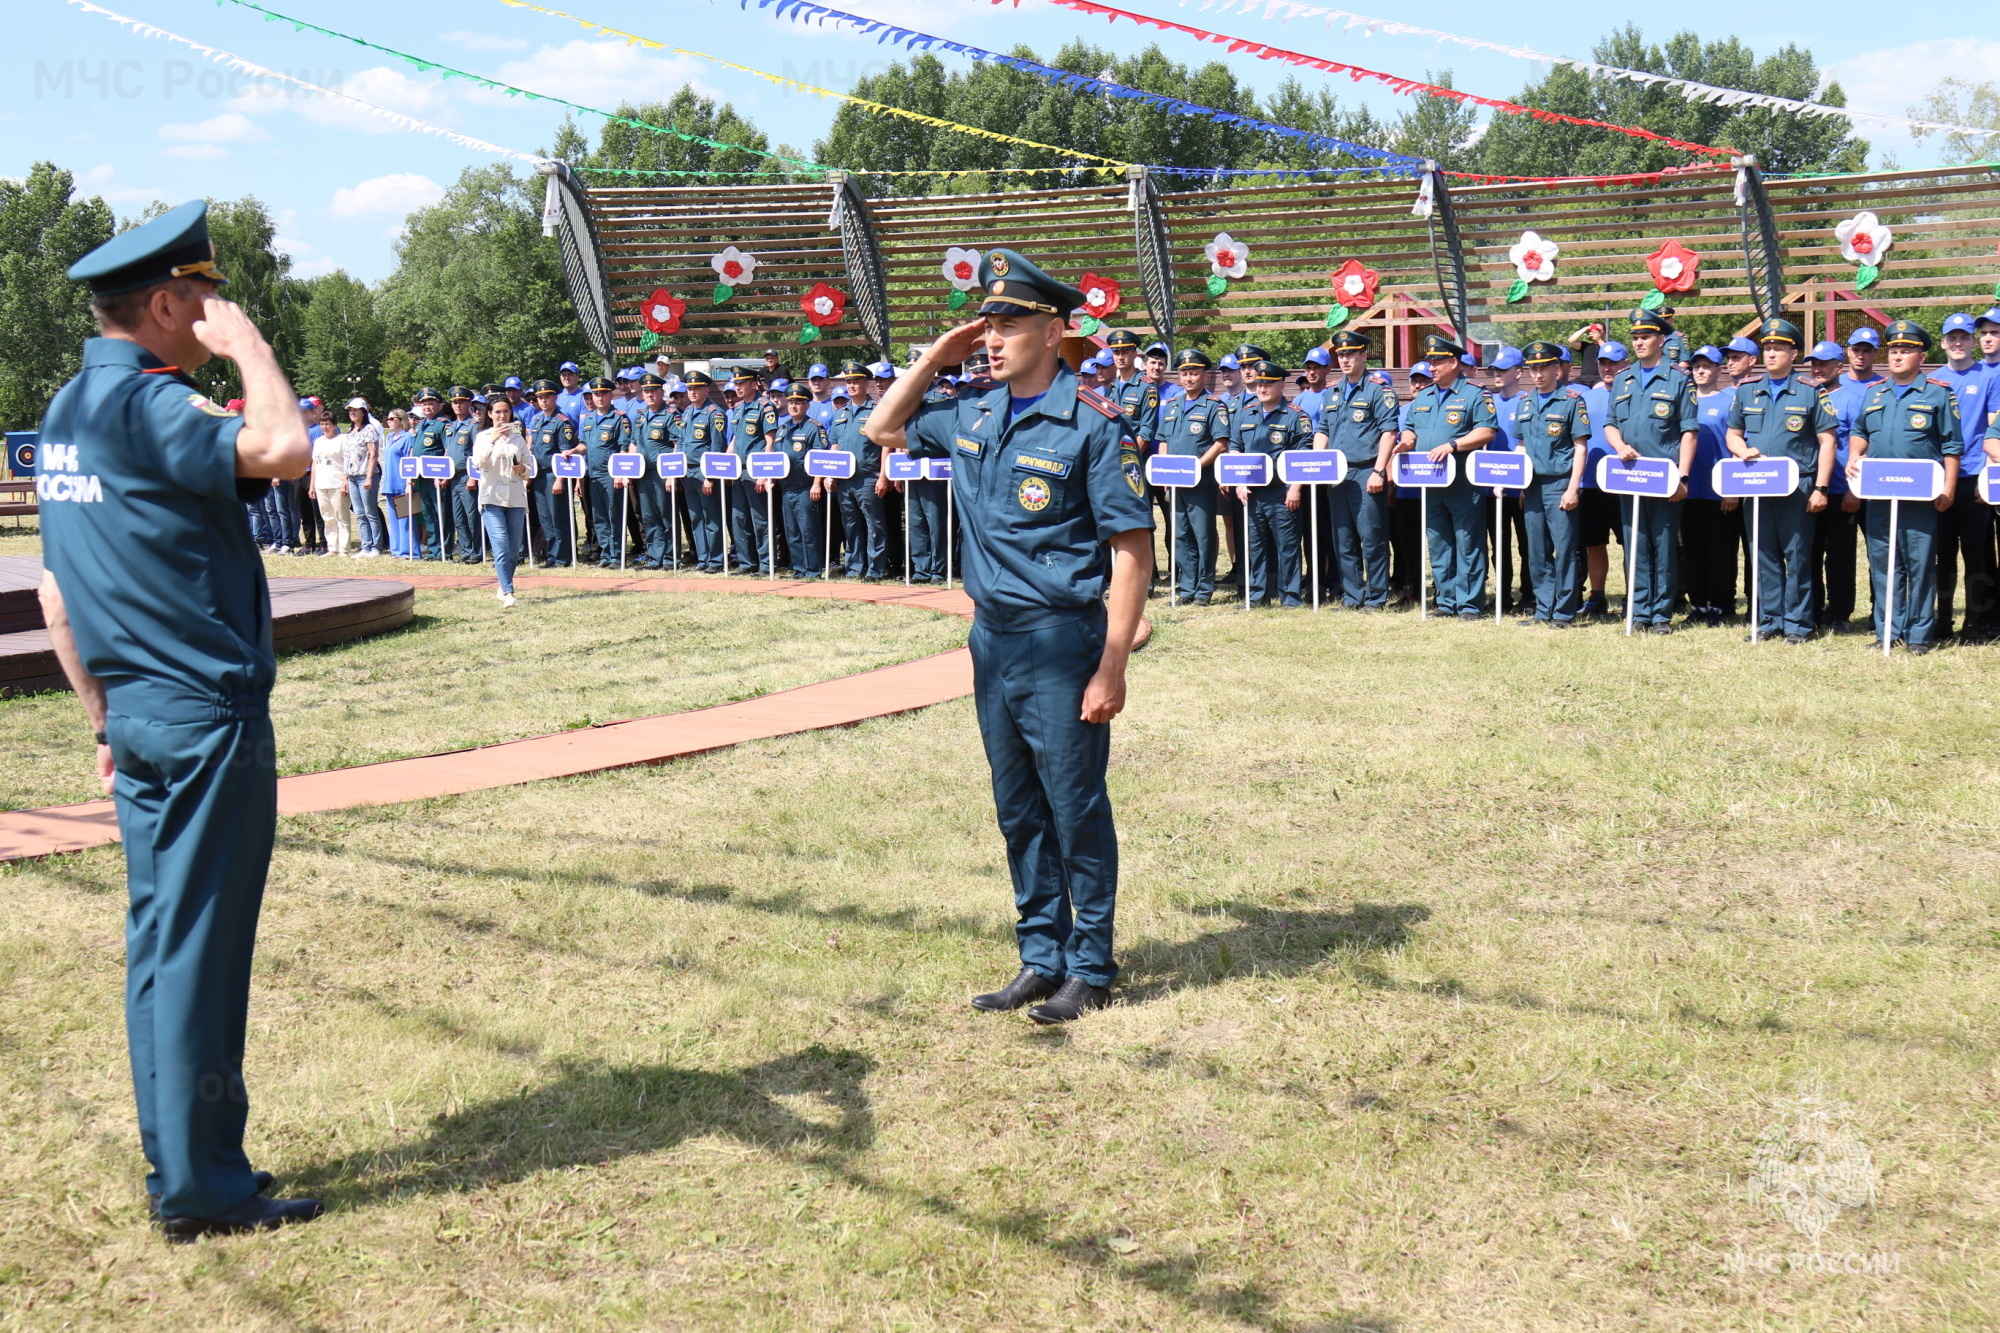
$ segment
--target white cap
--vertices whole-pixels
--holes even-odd
[[[358,409],[368,410],[370,406],[365,398],[357,396],[351,399],[347,404],[347,408],[351,409],[360,408]]]

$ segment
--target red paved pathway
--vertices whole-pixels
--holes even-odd
[[[451,753],[281,778],[278,796],[280,814],[294,814],[399,802],[671,760],[756,740],[839,726],[913,710],[967,695],[972,689],[970,656],[963,648],[917,660],[722,706],[558,733]],[[962,591],[936,591],[895,584],[795,583],[739,578],[725,579],[520,577],[517,588],[541,587],[591,591],[731,593],[823,598],[909,606],[970,617],[972,604]],[[109,800],[0,814],[0,862],[74,851],[118,840],[113,806]],[[420,588],[493,587],[491,575],[397,575]]]

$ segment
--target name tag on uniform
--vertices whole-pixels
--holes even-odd
[[[883,465],[884,475],[889,481],[910,482],[922,479],[923,473],[923,460],[903,452],[888,452],[883,455]]]
[[[1289,485],[1335,485],[1344,481],[1348,470],[1346,457],[1338,451],[1330,450],[1290,450],[1276,457],[1279,479]]]
[[[551,473],[556,477],[573,479],[584,477],[586,469],[585,458],[566,454],[558,454],[551,457]]]
[[[840,450],[824,450],[817,449],[808,451],[805,458],[805,470],[808,476],[842,479],[852,477],[856,470],[856,459],[853,453]]]
[[[782,452],[757,451],[748,455],[748,472],[751,479],[770,480],[786,478],[790,472],[790,458]]]
[[[420,467],[420,474],[424,479],[439,480],[449,479],[455,475],[456,468],[453,460],[448,456],[423,456],[418,459]]]
[[[1154,486],[1170,488],[1182,488],[1194,486],[1200,482],[1201,460],[1196,456],[1159,454],[1146,460],[1146,479]]]
[[[645,473],[645,460],[643,456],[635,453],[619,453],[611,456],[607,461],[607,471],[609,476],[616,479],[634,479],[643,477]]]
[[[678,452],[664,452],[657,456],[657,472],[662,479],[678,479],[688,476],[688,467],[686,457]]]
[[[707,480],[724,481],[739,480],[742,474],[740,458],[732,452],[714,452],[700,456],[701,475]]]
[[[1530,484],[1532,469],[1526,453],[1509,450],[1481,449],[1466,454],[1468,479],[1474,486],[1507,489],[1524,489]]]
[[[1771,458],[1751,461],[1728,459],[1718,460],[1712,469],[1711,482],[1720,498],[1749,498],[1790,495],[1796,491],[1799,477],[1798,463],[1790,458]]]
[[[1023,452],[1016,455],[1012,463],[1015,468],[1056,477],[1066,477],[1070,470],[1070,463],[1059,458]]]
[[[1641,457],[1626,463],[1612,455],[1607,455],[1599,460],[1597,472],[1598,487],[1608,494],[1646,498],[1669,498],[1679,484],[1678,468],[1673,461]]]
[[[1438,488],[1449,486],[1456,476],[1456,456],[1448,456],[1440,461],[1433,461],[1424,453],[1413,451],[1392,455],[1392,478],[1398,486],[1417,489]]]
[[[1269,484],[1273,471],[1273,460],[1269,454],[1237,452],[1221,454],[1215,461],[1216,480],[1219,484],[1228,486],[1259,487]]]
[[[922,460],[924,478],[931,481],[951,481],[953,477],[953,465],[951,459],[930,457]]]
[[[1865,457],[1861,461],[1857,476],[1852,485],[1852,492],[1866,500],[1892,500],[1933,501],[1942,493],[1944,472],[1942,463],[1927,459],[1893,460]]]
[[[959,435],[956,439],[957,448],[975,456],[980,454],[983,448],[983,441]]]

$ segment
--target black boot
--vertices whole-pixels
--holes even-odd
[[[1074,1021],[1089,1010],[1105,1006],[1109,999],[1109,989],[1092,986],[1079,978],[1073,976],[1065,979],[1053,997],[1029,1009],[1029,1017],[1039,1024],[1050,1025]]]
[[[227,1234],[251,1231],[272,1230],[285,1225],[310,1221],[320,1216],[323,1209],[315,1199],[272,1200],[258,1193],[230,1210],[209,1218],[174,1217],[161,1219],[159,1224],[169,1244],[189,1244],[206,1234]]]
[[[1058,984],[1024,965],[1017,976],[1004,987],[997,991],[974,996],[970,1003],[977,1009],[995,1012],[1012,1011],[1057,993]]]

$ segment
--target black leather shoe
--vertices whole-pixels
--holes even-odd
[[[251,1175],[257,1194],[266,1194],[274,1183],[274,1177],[271,1172],[256,1169]],[[148,1211],[153,1217],[158,1217],[158,1198],[148,1193]]]
[[[1092,986],[1079,978],[1070,977],[1065,980],[1052,998],[1029,1009],[1029,1017],[1039,1024],[1051,1025],[1075,1021],[1089,1010],[1103,1007],[1109,1002],[1109,989]]]
[[[1028,967],[1023,966],[1017,976],[1004,987],[997,991],[974,996],[971,1001],[972,1006],[981,1010],[995,1012],[1012,1011],[1058,993],[1058,983],[1047,978]]]
[[[258,1193],[235,1207],[213,1217],[205,1218],[174,1217],[161,1219],[159,1224],[169,1244],[190,1244],[203,1235],[273,1230],[288,1224],[308,1222],[320,1216],[323,1210],[318,1201],[311,1199],[272,1200]]]
[[[1656,635],[1670,635],[1675,632],[1674,628],[1670,623],[1660,622],[1654,622],[1648,628],[1649,632]]]

